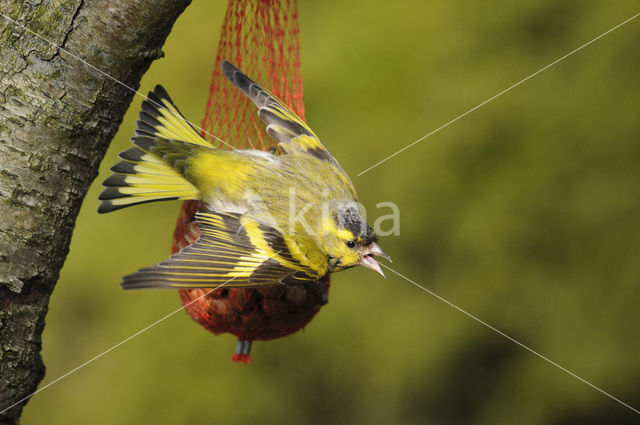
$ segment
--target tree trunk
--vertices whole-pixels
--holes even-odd
[[[76,217],[88,187],[97,174],[98,166],[134,94],[115,79],[134,89],[138,88],[141,77],[153,60],[162,56],[161,47],[175,20],[191,0],[50,0],[0,0],[0,41],[0,411],[30,395],[44,376],[44,366],[40,357],[41,339],[48,302],[67,253]],[[0,414],[0,423],[17,423],[25,401]],[[7,19],[8,17],[50,41],[46,42]],[[76,58],[80,58],[113,78],[109,77]]]

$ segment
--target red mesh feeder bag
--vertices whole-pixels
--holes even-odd
[[[287,104],[294,112],[304,119],[296,2],[292,0],[230,0],[223,24],[204,118],[202,122],[203,136],[218,148],[229,148],[221,140],[238,149],[276,149],[276,143],[267,136],[257,115],[255,107],[248,98],[223,77],[220,68],[223,59],[229,60]],[[268,340],[286,336],[303,328],[328,300],[329,278],[327,277],[313,284],[291,287],[284,286],[255,288],[219,288],[208,294],[211,289],[179,290],[181,300],[191,318],[215,334],[230,333],[239,338],[233,358],[233,362],[250,363],[251,342],[255,340]],[[195,214],[200,207],[199,201],[185,201],[180,212],[174,234],[172,252],[176,252],[194,242],[200,234],[195,221]]]

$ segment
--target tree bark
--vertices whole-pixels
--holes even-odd
[[[134,89],[138,88],[141,77],[153,60],[162,56],[161,48],[174,22],[191,0],[49,0],[0,0],[0,45],[0,411],[30,395],[44,376],[44,366],[40,355],[41,339],[48,302],[67,253],[76,217],[86,192],[134,94],[115,79]],[[0,423],[18,423],[25,400],[0,415]],[[50,41],[46,42],[12,22],[7,17]],[[80,61],[74,55],[114,78],[110,78]]]

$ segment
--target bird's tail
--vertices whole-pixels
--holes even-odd
[[[187,148],[205,147],[210,149],[211,145],[190,125],[179,111],[163,87],[158,84],[143,103],[136,126],[135,135],[131,140],[135,146],[118,154],[121,160],[111,168],[112,175],[107,178],[103,184],[106,188],[99,197],[102,202],[97,210],[100,214],[142,203],[173,199],[199,199],[199,190],[185,179],[182,173],[163,157],[151,152],[160,143],[178,143]]]

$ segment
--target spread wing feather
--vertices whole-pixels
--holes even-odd
[[[261,119],[266,125],[266,132],[277,142],[284,153],[289,154],[295,154],[299,153],[312,155],[319,159],[327,161],[333,164],[341,170],[337,162],[321,143],[319,139],[303,120],[267,90],[249,78],[228,61],[223,61],[222,70],[227,79],[247,95],[259,109],[258,114]]]
[[[196,216],[201,235],[197,241],[157,265],[141,269],[137,272],[124,277],[122,283],[123,289],[154,288],[200,288],[224,286],[229,287],[248,287],[283,284],[288,285],[309,283],[318,279],[318,274],[296,261],[289,251],[281,233],[274,229],[250,220],[238,214],[207,212],[199,212]]]

